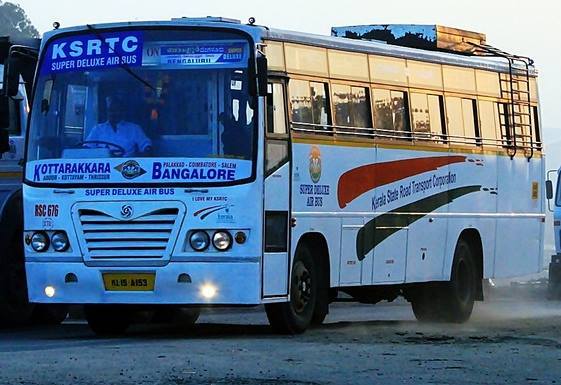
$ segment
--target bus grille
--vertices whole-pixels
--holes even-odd
[[[163,258],[170,241],[171,234],[180,211],[176,208],[169,209],[161,209],[147,213],[133,220],[120,220],[100,211],[89,209],[82,209],[78,212],[88,259],[92,260],[115,259],[159,259]]]

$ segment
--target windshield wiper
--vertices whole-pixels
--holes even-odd
[[[119,63],[119,67],[123,69],[127,73],[140,82],[151,89],[152,91],[157,92],[157,89],[151,84],[133,71],[126,65],[122,63]],[[101,42],[109,48],[109,52],[116,53],[114,49],[107,43],[105,41],[102,37],[97,29],[90,24],[86,24],[87,28],[93,32]]]

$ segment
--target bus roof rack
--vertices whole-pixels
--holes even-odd
[[[435,51],[444,51],[467,54],[475,54],[474,45],[486,45],[486,34],[437,25],[393,24],[374,24],[372,25],[362,25],[352,26],[332,27],[331,32],[331,36],[363,40],[373,40],[385,42],[389,44]]]
[[[238,19],[211,16],[207,16],[205,17],[190,17],[172,18],[172,21],[196,22],[221,22],[226,23],[241,24],[241,21]]]

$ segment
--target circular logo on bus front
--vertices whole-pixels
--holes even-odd
[[[122,217],[126,219],[131,218],[134,212],[134,211],[132,206],[130,205],[123,205],[120,212]]]
[[[318,183],[321,178],[322,169],[321,158],[321,154],[320,150],[318,146],[312,146],[310,153],[309,160],[309,170],[311,179],[314,183]]]
[[[133,160],[129,160],[115,167],[116,170],[120,172],[124,178],[129,180],[134,179],[140,176],[145,174],[146,172],[140,165],[137,161]]]

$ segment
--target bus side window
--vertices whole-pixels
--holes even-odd
[[[309,81],[297,80],[290,80],[289,86],[290,102],[290,117],[291,122],[300,123],[307,123],[311,124],[313,122],[312,117],[312,108],[309,84]]]
[[[313,123],[317,125],[330,125],[331,121],[329,112],[329,108],[328,87],[327,83],[311,82],[310,87],[312,110]],[[323,129],[327,129],[325,126]]]
[[[446,129],[444,115],[443,101],[443,97],[438,95],[428,95],[429,116],[430,120],[430,128],[432,135],[432,139],[436,141],[445,142],[446,133]]]
[[[499,135],[502,139],[502,146],[511,146],[511,136],[510,111],[509,106],[505,103],[497,103],[497,109],[499,120]]]
[[[295,124],[296,128],[311,130],[330,130],[325,126],[330,125],[329,107],[328,109],[327,83],[310,82],[305,80],[298,80],[292,79],[289,84],[290,104],[290,115],[292,123],[306,123],[301,125]]]
[[[406,92],[381,89],[372,89],[372,101],[374,116],[374,127],[377,132],[377,136],[384,138],[400,138],[404,137],[404,132],[409,133],[410,129],[408,109],[408,100]]]
[[[288,133],[286,125],[285,92],[283,83],[268,83],[267,108],[266,152],[265,157],[265,173],[267,176],[271,174],[288,161]]]
[[[471,99],[462,99],[462,106],[464,126],[464,134],[467,139],[467,142],[471,144],[481,145],[481,136],[479,130],[479,126],[477,116],[477,106],[475,100]],[[475,137],[475,140],[471,139]]]
[[[332,87],[334,111],[336,125],[342,127],[353,127],[348,129],[338,129],[343,133],[351,133],[366,134],[371,130],[360,130],[363,128],[372,128],[369,94],[366,88],[337,84],[333,84]]]
[[[352,119],[354,127],[368,128],[372,128],[371,114],[370,109],[371,104],[368,89],[361,87],[351,87],[351,91],[352,115]]]
[[[497,133],[499,124],[498,119],[498,111],[496,107],[494,102],[490,101],[480,100],[478,104],[479,118],[482,140],[482,144],[485,146],[493,146],[497,145]]]
[[[539,149],[540,150],[542,149],[541,136],[541,130],[539,118],[539,111],[537,106],[533,106],[531,107],[532,111],[532,125],[533,141],[535,148]]]
[[[418,138],[426,139],[430,137],[430,135],[426,135],[431,132],[430,125],[430,118],[428,101],[427,94],[413,93],[411,95],[411,107],[413,126],[413,131]]]
[[[413,131],[419,139],[426,140],[443,141],[443,137],[446,133],[443,117],[443,107],[442,96],[436,95],[430,95],[418,93],[411,93],[411,107],[413,122]]]
[[[285,115],[284,85],[281,83],[268,83],[267,112],[267,134],[287,134]]]
[[[477,116],[476,103],[474,99],[467,99],[456,97],[446,97],[446,110],[447,114],[448,130],[451,142],[460,143],[465,143],[481,145],[480,132]]]

